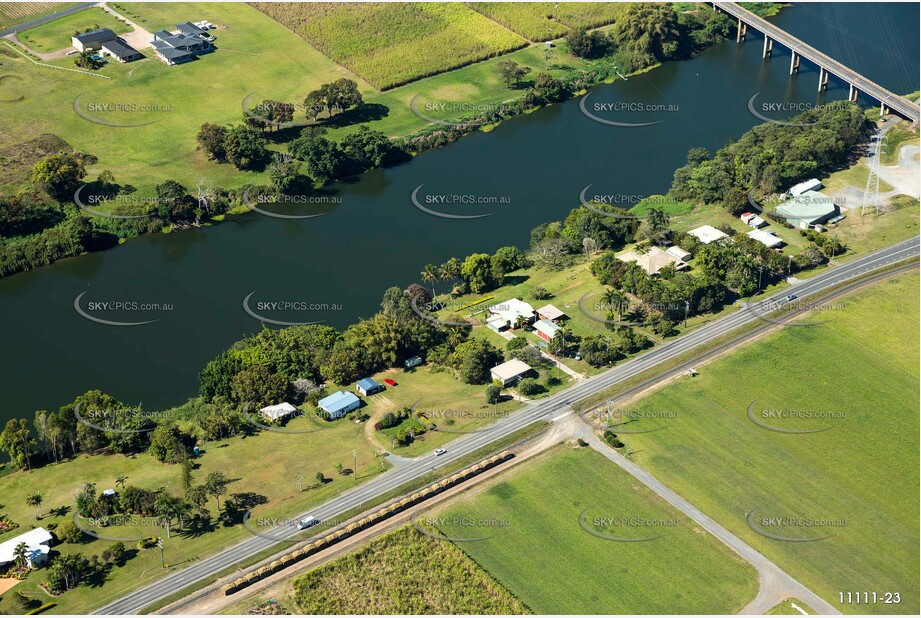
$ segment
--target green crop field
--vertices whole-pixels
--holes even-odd
[[[48,23],[21,32],[16,36],[27,46],[37,52],[49,52],[71,47],[71,37],[77,32],[81,32],[88,29],[109,28],[118,34],[123,34],[132,30],[126,24],[100,8],[92,7],[54,20]]]
[[[369,543],[357,552],[346,555],[307,573],[294,581],[293,602],[299,612],[305,614],[518,614],[529,613],[527,608],[461,551],[450,543],[423,535],[412,527],[407,526]]]
[[[528,44],[522,38],[460,3],[289,3],[257,3],[253,6],[302,36],[318,49],[380,89],[387,89],[520,48]]]
[[[442,534],[454,538],[482,538],[486,540],[455,543],[535,612],[545,614],[736,613],[755,597],[758,586],[755,570],[724,546],[596,451],[561,446],[517,468],[426,516],[435,519]],[[579,523],[584,511],[586,526],[595,531],[624,538],[660,536],[654,540],[628,543],[595,536]],[[640,519],[643,525],[596,525],[595,518],[622,518]]]
[[[76,4],[71,2],[4,2],[0,4],[0,29],[8,28],[14,25],[24,23],[67,8]]]
[[[639,410],[675,412],[665,431],[621,436],[634,461],[845,613],[919,613],[918,395],[919,383],[918,275],[913,274],[886,281],[841,300],[807,319],[824,322],[814,327],[791,326],[734,352],[732,356],[700,368],[700,376],[684,379],[630,405]],[[900,605],[839,605],[839,591],[900,592]],[[803,517],[831,520],[826,527],[761,527],[762,519],[777,516]],[[787,434],[763,429],[749,419],[747,409],[754,402],[754,417],[782,429],[829,429],[813,434]],[[811,542],[787,542],[764,537],[748,526],[746,515],[756,508],[755,528],[785,538],[831,537]],[[775,420],[762,410],[800,411]],[[802,410],[830,419],[803,419]]]
[[[592,28],[612,23],[624,12],[625,4],[598,2],[574,2],[570,3],[536,2],[475,2],[469,4],[473,9],[500,24],[532,41],[544,41],[564,36],[572,29],[582,26]]]

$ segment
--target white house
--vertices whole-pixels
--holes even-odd
[[[297,412],[297,408],[291,404],[286,402],[279,403],[281,404],[267,406],[261,409],[260,410],[261,415],[268,420],[275,421],[292,415]]]
[[[784,244],[783,240],[771,232],[766,230],[756,230],[758,229],[748,232],[748,236],[760,242],[769,248],[777,248]]]
[[[519,359],[512,359],[491,369],[491,377],[502,384],[503,386],[507,386],[515,382],[520,378],[532,371],[531,367]]]
[[[728,238],[727,234],[710,225],[705,225],[689,231],[688,233],[698,239],[704,244],[708,244]]]
[[[535,312],[532,306],[528,303],[517,298],[513,298],[489,307],[488,310],[491,316],[487,321],[487,325],[494,330],[503,330],[507,328],[514,329],[519,318],[523,318],[524,322],[529,326],[535,319]]]
[[[692,255],[691,252],[687,251],[676,245],[669,247],[666,251],[666,253],[674,258],[683,262],[686,262],[692,259]]]
[[[15,549],[21,542],[26,544],[26,560],[29,566],[36,566],[46,563],[49,555],[52,536],[46,529],[39,527],[4,542],[0,544],[0,568],[16,561]]]

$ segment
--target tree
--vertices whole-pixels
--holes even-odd
[[[212,472],[207,475],[204,484],[205,490],[208,494],[216,499],[217,506],[217,510],[220,511],[220,496],[227,494],[227,486],[230,482],[223,472]]]
[[[320,113],[325,109],[324,93],[318,89],[308,93],[303,103],[307,117],[308,117],[315,121]]]
[[[483,384],[490,381],[490,370],[502,361],[502,353],[486,340],[478,339],[470,339],[457,346],[451,356],[450,360],[451,366],[458,370],[463,381],[468,384]]]
[[[116,541],[105,548],[102,553],[101,556],[104,561],[109,564],[120,565],[127,559],[127,552],[124,543],[120,541]]]
[[[183,431],[173,422],[166,422],[158,425],[150,435],[150,443],[147,451],[161,463],[181,463],[186,453],[186,444],[191,441],[191,436]]]
[[[365,170],[385,165],[392,160],[395,150],[395,146],[392,140],[380,131],[370,129],[367,125],[362,125],[354,132],[344,137],[341,144],[344,153],[359,170]]]
[[[297,184],[299,178],[300,162],[294,159],[291,155],[280,153],[275,153],[272,157],[272,162],[269,166],[268,171],[270,181],[274,189],[280,193],[286,193]]]
[[[524,76],[531,72],[531,68],[522,66],[515,62],[510,60],[502,60],[497,63],[497,69],[505,82],[507,87],[511,87],[513,83],[517,86],[519,86]]]
[[[121,487],[123,490],[125,487],[125,483],[128,478],[128,477],[124,475],[120,475],[116,477],[115,483],[116,487]]]
[[[607,315],[611,315],[616,310],[618,322],[622,320],[624,310],[629,304],[627,297],[616,289],[608,289],[602,296],[602,300],[607,310]]]
[[[338,144],[327,139],[325,129],[320,127],[307,127],[302,130],[300,135],[289,144],[289,152],[297,158],[305,162],[308,174],[314,181],[322,184],[342,176],[346,170],[348,159]]]
[[[29,546],[24,543],[18,543],[13,550],[13,558],[18,568],[24,569],[28,563],[29,550]]]
[[[238,169],[253,169],[266,159],[267,153],[265,146],[265,140],[259,131],[251,127],[241,125],[230,128],[225,135],[224,145],[227,160]]]
[[[272,372],[264,366],[256,365],[241,371],[232,379],[230,387],[233,401],[242,404],[251,403],[260,407],[277,403],[285,397],[287,390],[287,380],[282,376]]]
[[[75,587],[91,574],[92,566],[89,560],[81,554],[61,554],[53,560],[48,570],[47,586],[52,592],[62,593]]]
[[[186,493],[186,498],[196,509],[200,517],[207,518],[210,514],[205,506],[209,498],[208,488],[203,485],[198,485],[190,488]]]
[[[545,389],[533,378],[526,378],[519,381],[517,389],[520,394],[527,397],[537,394]]]
[[[197,205],[196,201],[184,186],[173,180],[168,180],[156,186],[158,214],[164,220],[175,222],[184,221],[190,221],[194,219]]]
[[[610,45],[610,40],[605,36],[603,32],[596,30],[590,32],[584,26],[570,31],[565,38],[565,40],[572,54],[580,58],[587,59],[591,59],[598,58],[605,55],[609,51]]]
[[[159,523],[165,527],[167,532],[167,539],[171,538],[171,531],[173,520],[177,521],[181,531],[184,520],[190,513],[190,505],[181,498],[172,496],[162,491],[155,502],[155,510]]]
[[[497,404],[501,399],[501,391],[500,387],[494,384],[489,384],[486,388],[486,402],[489,404]]]
[[[28,494],[26,501],[27,505],[33,508],[35,513],[36,519],[42,519],[42,511],[43,495],[39,490]]]
[[[45,157],[40,160],[32,167],[32,181],[43,188],[51,195],[59,199],[69,199],[79,186],[81,180],[86,177],[86,172],[83,158],[74,153],[59,152]]]
[[[326,482],[326,478],[322,472],[317,472],[315,476],[318,485],[322,485]]]
[[[567,336],[566,329],[560,329],[553,336],[549,344],[549,350],[551,354],[558,357],[566,355],[567,349]]]
[[[647,216],[647,223],[650,229],[649,238],[654,242],[658,242],[669,232],[670,218],[668,214],[663,210],[658,208],[651,208]]]
[[[9,419],[0,435],[0,450],[7,454],[12,463],[19,468],[28,469],[30,465],[30,456],[35,443],[30,433],[28,422],[24,419]]]
[[[329,107],[343,111],[363,104],[363,99],[356,82],[346,78],[340,78],[331,84],[326,96]]]
[[[468,285],[471,291],[475,293],[481,293],[489,290],[495,288],[495,279],[490,255],[482,253],[475,253],[467,257],[464,261],[461,268],[461,276]]]
[[[503,275],[525,267],[525,255],[518,247],[512,246],[506,246],[498,249],[493,257],[493,261]]]
[[[432,286],[432,297],[433,299],[436,295],[434,283],[440,279],[439,270],[432,264],[426,264],[420,274],[421,280],[425,283],[430,283]]]
[[[219,125],[207,123],[201,125],[196,137],[198,144],[197,149],[204,151],[210,160],[223,161],[226,159],[226,151],[225,144],[227,132],[226,127]]]
[[[79,543],[83,537],[83,531],[71,519],[67,519],[59,524],[55,530],[55,532],[59,539],[65,542],[74,543]]]

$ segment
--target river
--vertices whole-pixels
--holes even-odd
[[[833,79],[827,94],[817,95],[817,69],[805,63],[799,76],[788,76],[789,52],[778,47],[772,60],[761,62],[761,38],[755,34],[741,47],[733,41],[711,48],[693,60],[671,63],[649,73],[592,90],[591,101],[663,104],[668,110],[620,116],[618,120],[661,123],[645,127],[625,128],[598,124],[581,113],[578,99],[513,119],[487,133],[477,133],[443,149],[422,154],[409,163],[333,187],[342,203],[321,217],[292,221],[250,213],[209,228],[140,237],[113,249],[0,280],[4,352],[0,361],[1,420],[16,416],[31,418],[36,409],[55,408],[90,388],[100,388],[127,402],[155,409],[177,404],[197,393],[197,374],[205,363],[236,340],[262,326],[243,309],[243,298],[254,291],[249,307],[272,319],[287,321],[324,321],[340,328],[376,311],[384,289],[417,281],[421,266],[510,244],[526,246],[530,229],[541,222],[559,219],[578,203],[580,190],[592,183],[590,194],[645,195],[664,192],[690,147],[703,146],[713,151],[759,122],[747,109],[748,98],[760,91],[759,102],[790,101],[813,104],[847,98],[847,87]],[[918,89],[919,4],[804,4],[785,10],[772,21],[889,89],[903,94]],[[500,204],[447,207],[425,201],[425,195],[491,196]],[[455,214],[493,214],[479,219],[457,220],[434,217],[415,208],[409,197],[420,184],[419,197],[425,207]],[[299,301],[329,305],[325,310],[278,312],[259,302]],[[132,328],[93,323],[75,312],[74,299],[83,292],[78,306],[93,317],[116,321],[158,321]],[[93,303],[112,302],[161,304],[158,311],[108,311]]]

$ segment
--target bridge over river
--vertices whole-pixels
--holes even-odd
[[[879,102],[881,115],[892,112],[917,123],[921,117],[921,110],[918,103],[913,102],[886,89],[778,27],[733,2],[712,2],[714,10],[720,10],[737,19],[737,42],[744,41],[749,27],[761,32],[764,37],[762,57],[766,58],[772,54],[774,42],[791,49],[790,74],[798,73],[801,59],[806,59],[819,67],[818,91],[827,90],[829,75],[834,75],[849,85],[849,100],[856,101],[860,92]]]

